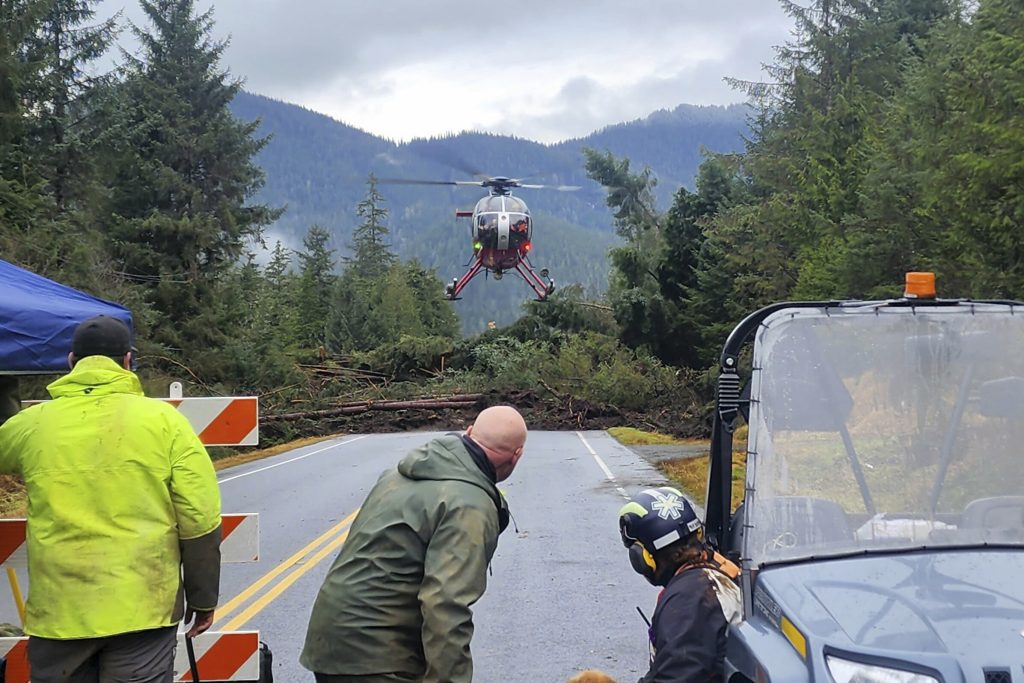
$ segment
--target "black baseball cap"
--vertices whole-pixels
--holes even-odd
[[[76,358],[82,358],[95,355],[120,358],[132,350],[130,329],[123,322],[113,317],[105,315],[99,315],[83,321],[76,329],[73,336],[72,351]]]

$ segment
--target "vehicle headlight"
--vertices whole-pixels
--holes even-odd
[[[828,655],[825,658],[829,672],[836,683],[939,683],[936,678],[923,674],[856,662]]]

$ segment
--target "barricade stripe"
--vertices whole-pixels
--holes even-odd
[[[222,542],[249,517],[249,515],[243,514],[222,514],[221,538]]]
[[[218,681],[231,680],[232,676],[258,651],[259,646],[258,633],[223,633],[206,652],[198,657],[197,666],[201,680]],[[192,681],[191,671],[187,671],[179,680],[184,681]]]
[[[201,441],[205,443],[236,443],[240,442],[253,431],[254,426],[258,424],[258,410],[256,401],[246,400],[234,400],[199,435]]]
[[[4,672],[4,679],[5,683],[29,683],[29,641],[27,637],[26,639],[15,642],[13,647],[8,650],[5,656],[7,663]]]
[[[0,564],[7,561],[14,552],[25,542],[26,536],[26,519],[12,519],[3,523],[0,527]]]
[[[222,561],[234,563],[255,561],[258,557],[258,513],[230,513],[221,515],[221,543]],[[0,565],[25,566],[27,559],[27,524],[24,518],[0,519]]]

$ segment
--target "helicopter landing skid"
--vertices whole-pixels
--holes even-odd
[[[458,300],[462,297],[459,296],[462,291],[474,277],[478,274],[481,269],[483,264],[480,260],[476,260],[470,269],[460,278],[453,278],[452,282],[445,287],[445,297],[450,300]]]
[[[553,292],[555,288],[554,280],[548,277],[548,269],[542,269],[539,276],[528,263],[521,262],[514,266],[515,270],[535,293],[538,301],[545,301]],[[461,278],[454,278],[445,288],[445,297],[450,300],[459,300],[461,292],[469,283],[483,268],[482,262],[478,259]],[[496,271],[496,279],[501,279]]]
[[[515,269],[531,288],[537,296],[537,301],[546,301],[548,296],[552,294],[555,288],[554,280],[548,277],[548,273],[547,269],[542,269],[541,276],[537,274],[529,264],[519,263],[515,265]]]

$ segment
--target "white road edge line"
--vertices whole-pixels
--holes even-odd
[[[330,445],[290,459],[282,462],[260,468],[244,473],[218,480],[218,484],[222,484],[240,478],[261,472],[294,462],[333,448],[343,446],[365,438],[369,435],[363,435],[338,443],[334,443]]]
[[[577,431],[575,433],[603,471],[607,479],[612,483],[616,485],[616,490],[628,501],[630,497],[627,493],[618,483],[615,477],[604,461],[600,457],[585,438],[581,432]]]

